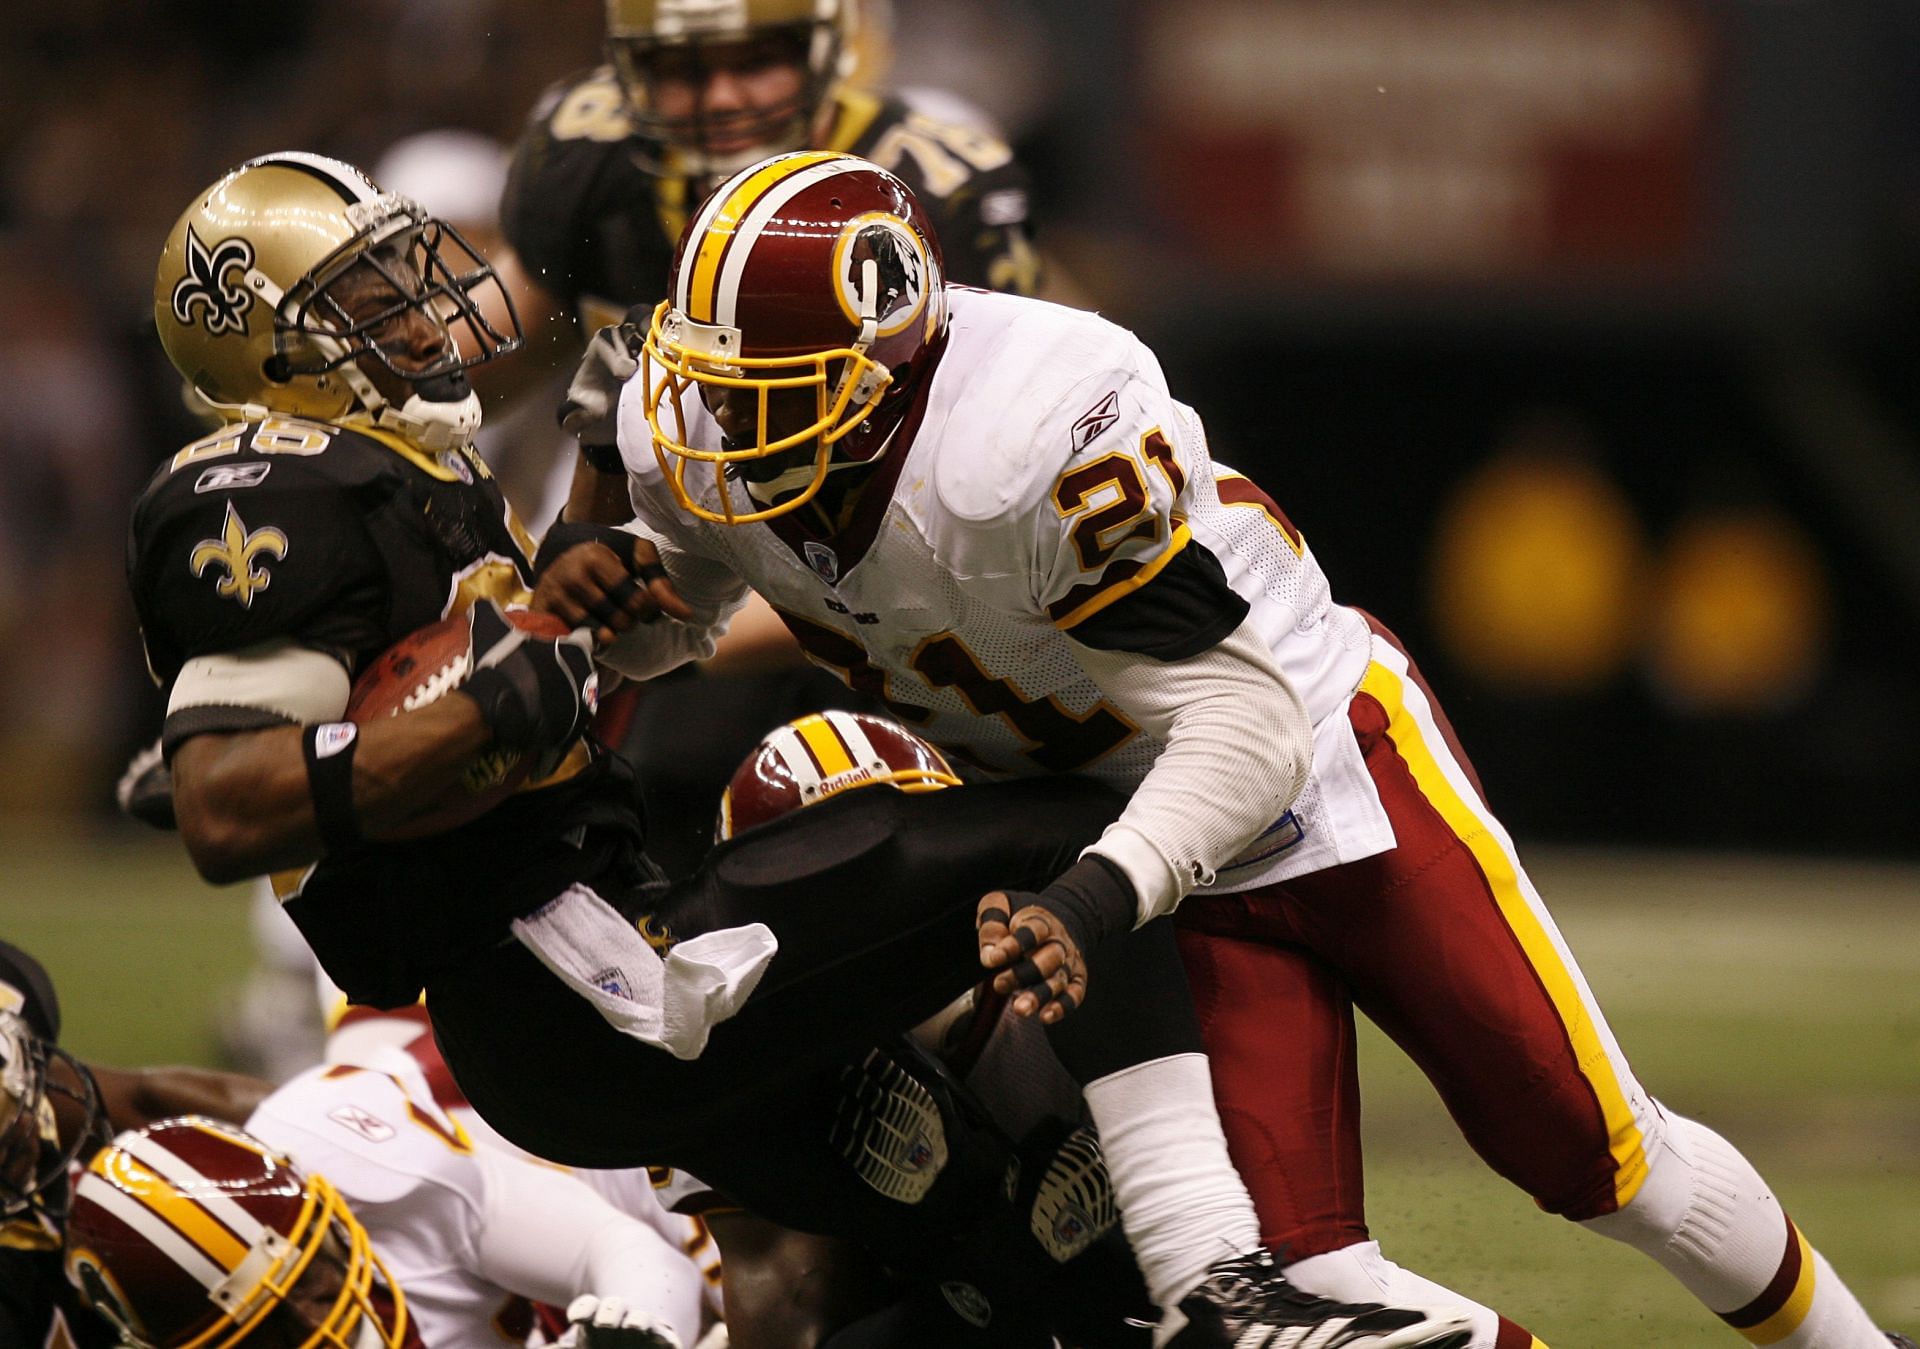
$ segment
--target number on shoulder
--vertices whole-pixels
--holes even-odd
[[[294,417],[273,416],[257,422],[230,423],[178,451],[172,460],[171,471],[177,471],[186,465],[228,456],[247,448],[258,454],[310,456],[325,452],[339,428]]]
[[[633,131],[624,93],[611,73],[603,71],[567,91],[558,103],[547,122],[553,140],[583,140],[612,143],[626,139]]]
[[[935,199],[950,196],[974,175],[1001,168],[1014,158],[1010,147],[989,132],[909,111],[904,118],[877,138],[867,157],[889,171],[897,171],[905,157],[913,160],[920,171],[921,183],[915,187]]]

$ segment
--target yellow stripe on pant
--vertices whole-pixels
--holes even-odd
[[[1609,1052],[1575,978],[1566,965],[1553,938],[1528,900],[1517,861],[1482,816],[1483,806],[1458,790],[1436,756],[1453,757],[1432,719],[1408,706],[1406,682],[1402,675],[1376,660],[1370,666],[1359,688],[1380,703],[1389,716],[1389,736],[1422,793],[1477,862],[1505,920],[1547,992],[1570,1041],[1580,1073],[1594,1091],[1601,1107],[1615,1164],[1614,1193],[1620,1207],[1629,1202],[1645,1180],[1648,1167],[1644,1142]]]

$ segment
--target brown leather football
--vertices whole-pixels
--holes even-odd
[[[462,612],[415,630],[395,643],[367,666],[354,681],[345,717],[359,725],[431,704],[464,682],[469,673],[469,622]],[[416,817],[397,827],[378,830],[381,839],[412,839],[442,832],[472,821],[501,802],[523,784],[528,770],[521,754],[490,747],[475,757],[464,779]],[[565,637],[570,628],[553,614],[510,608],[505,615],[516,627],[545,638]]]

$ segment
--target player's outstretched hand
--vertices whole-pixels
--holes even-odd
[[[1016,1016],[1037,1016],[1043,1024],[1055,1024],[1085,1000],[1088,979],[1086,960],[1080,945],[1060,916],[1035,902],[1041,896],[1019,891],[994,891],[982,898],[975,913],[983,967],[1000,972],[993,979],[994,990],[1010,997],[1009,1007]]]
[[[602,526],[555,524],[543,542],[536,564],[539,575],[530,607],[555,614],[573,626],[592,626],[595,645],[606,646],[637,623],[651,622],[661,615],[690,622],[694,613],[674,587],[653,543],[624,531]]]
[[[622,388],[638,369],[637,355],[646,333],[630,322],[602,327],[592,335],[558,411],[561,426],[576,437],[583,448],[612,450],[617,444],[618,406]]]
[[[682,1349],[682,1342],[673,1330],[654,1321],[640,1309],[626,1306],[620,1298],[582,1294],[567,1307],[568,1327],[557,1342],[557,1349]]]

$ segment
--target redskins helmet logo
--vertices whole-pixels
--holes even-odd
[[[210,335],[243,331],[255,297],[242,283],[228,279],[232,270],[239,267],[242,279],[255,262],[252,245],[243,237],[228,237],[209,250],[189,225],[186,243],[187,274],[176,284],[170,299],[175,318],[183,324],[193,325],[197,310]]]
[[[844,226],[834,252],[835,294],[846,317],[858,327],[868,297],[862,294],[867,262],[873,262],[877,292],[872,298],[872,314],[879,320],[878,335],[884,337],[904,331],[922,312],[927,296],[928,263],[920,237],[899,217],[880,211],[857,216]]]
[[[99,1259],[92,1251],[80,1247],[70,1253],[66,1262],[66,1271],[69,1279],[78,1290],[84,1303],[126,1336],[136,1340],[145,1339],[146,1329],[132,1311],[129,1300]]]

